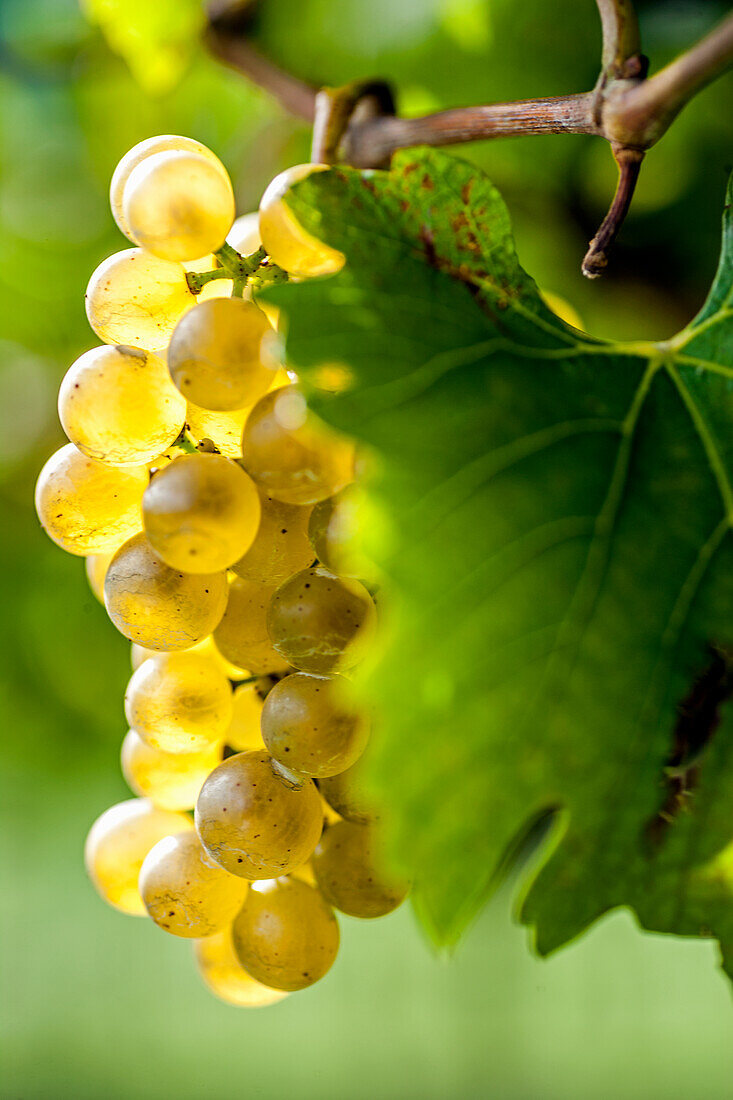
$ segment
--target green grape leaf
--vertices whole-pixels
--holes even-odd
[[[394,853],[415,873],[417,911],[437,944],[454,943],[531,827],[555,810],[555,825],[521,909],[542,954],[557,949],[614,906],[630,906],[649,930],[718,937],[729,967],[733,965],[733,728],[728,700],[733,690],[733,227],[728,211],[723,259],[707,304],[686,330],[663,344],[611,344],[573,330],[554,315],[516,259],[507,213],[495,188],[472,166],[438,151],[399,153],[390,172],[358,172],[343,167],[313,175],[290,192],[287,202],[303,225],[348,256],[337,276],[274,288],[270,296],[286,313],[287,353],[325,420],[358,438],[373,456],[367,487],[374,517],[369,549],[383,574],[386,596],[381,652],[359,679],[381,716],[370,761],[372,783],[391,812]]]
[[[123,58],[135,79],[145,92],[156,95],[170,91],[181,79],[197,44],[204,21],[203,7],[200,0],[81,0],[83,9],[89,21],[100,27],[111,49]]]

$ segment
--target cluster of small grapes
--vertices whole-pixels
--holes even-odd
[[[118,630],[133,643],[133,672],[124,701],[130,729],[122,745],[122,771],[136,797],[109,808],[93,825],[86,843],[86,868],[102,898],[127,914],[148,914],[167,933],[194,939],[198,968],[213,991],[232,1004],[267,1005],[320,979],[332,965],[340,942],[334,908],[357,917],[380,917],[400,904],[408,888],[383,868],[378,824],[360,788],[359,763],[368,738],[368,721],[350,699],[348,673],[363,655],[376,623],[373,598],[350,566],[348,529],[355,498],[353,444],[316,420],[294,378],[276,360],[273,322],[255,300],[256,288],[273,279],[334,272],[344,258],[303,230],[282,201],[287,187],[320,165],[300,165],[274,179],[257,213],[236,219],[231,183],[223,166],[209,149],[190,139],[167,136],[143,141],[122,159],[111,182],[111,205],[116,222],[135,245],[103,261],[90,280],[85,304],[92,329],[104,343],[80,356],[61,383],[58,412],[69,442],[48,461],[37,480],[36,505],[43,528],[65,551],[86,557],[88,579]]]

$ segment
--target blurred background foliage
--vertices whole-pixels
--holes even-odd
[[[266,183],[281,167],[306,158],[309,134],[261,93],[209,59],[197,44],[198,0],[58,0],[2,0],[0,7],[0,539],[4,617],[1,693],[2,919],[2,1096],[26,1099],[225,1095],[328,1097],[640,1098],[730,1095],[733,1008],[710,945],[641,935],[624,912],[609,916],[576,946],[544,964],[532,958],[524,932],[511,923],[511,884],[501,891],[451,962],[432,958],[406,910],[374,925],[344,919],[342,958],[321,986],[254,1014],[219,1005],[198,983],[186,945],[105,908],[85,880],[80,855],[87,826],[102,809],[128,794],[117,769],[129,651],[87,589],[82,562],[63,556],[42,536],[32,510],[32,486],[39,466],[60,440],[54,392],[68,364],[94,341],[84,318],[83,293],[89,274],[103,257],[125,246],[107,210],[107,185],[116,160],[136,141],[158,132],[190,134],[211,146],[231,169],[241,212],[254,208]],[[514,221],[521,260],[545,290],[561,294],[578,309],[590,333],[613,338],[665,338],[686,322],[702,301],[715,267],[724,184],[733,162],[732,77],[701,93],[647,158],[636,199],[605,280],[590,285],[579,274],[580,259],[606,208],[616,177],[604,142],[565,136],[499,141],[458,150],[482,165],[504,193]],[[259,38],[270,54],[303,77],[331,84],[373,74],[393,78],[403,112],[587,89],[596,79],[600,36],[593,0],[267,0]],[[658,67],[730,7],[713,0],[648,0],[639,4],[645,47]]]

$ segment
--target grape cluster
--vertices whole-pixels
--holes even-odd
[[[333,910],[368,919],[388,913],[401,903],[408,888],[385,868],[378,820],[361,790],[360,767],[369,735],[367,718],[353,703],[348,675],[364,654],[375,629],[375,605],[349,554],[357,499],[352,441],[332,432],[312,414],[294,375],[286,373],[276,358],[275,314],[258,306],[257,289],[271,279],[328,274],[341,268],[344,257],[303,230],[282,200],[290,184],[323,166],[303,164],[281,174],[267,188],[258,213],[235,219],[233,190],[224,166],[211,151],[192,139],[164,135],[140,143],[122,159],[111,181],[111,206],[116,222],[134,246],[105,259],[91,277],[86,296],[87,316],[102,344],[82,354],[60,384],[59,416],[69,442],[47,461],[37,481],[36,508],[44,529],[62,549],[85,558],[88,581],[117,629],[132,642],[133,672],[123,702],[129,729],[121,748],[122,772],[135,797],[107,809],[91,827],[84,852],[88,872],[101,897],[125,914],[147,914],[165,932],[194,940],[196,963],[207,986],[228,1003],[259,1007],[312,984],[329,971],[338,950],[340,930]]]

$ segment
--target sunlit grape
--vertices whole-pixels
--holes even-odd
[[[143,496],[143,519],[146,536],[154,550],[171,567],[198,574],[216,572],[233,564],[249,549],[257,533],[260,517],[260,499],[252,480],[234,461],[221,455],[199,453],[181,456],[153,477]]]
[[[254,540],[244,556],[230,567],[241,577],[267,585],[278,585],[295,573],[305,568],[312,563],[314,555],[308,535],[310,506],[290,505],[263,495],[261,499],[261,512],[259,528]]]
[[[275,177],[268,186],[261,200],[259,211],[259,228],[262,242],[272,261],[294,275],[303,277],[330,274],[339,271],[346,260],[343,254],[317,239],[299,223],[287,205],[284,196],[291,187],[313,173],[326,170],[328,166],[310,163],[292,166]]]
[[[186,810],[193,808],[204,780],[217,764],[221,762],[222,746],[218,743],[198,752],[184,753],[172,753],[153,748],[134,730],[129,730],[123,742],[121,752],[121,764],[123,776],[134,793],[149,800],[163,809]]]
[[[324,674],[353,667],[363,656],[374,634],[376,614],[373,602],[366,588],[357,581],[337,576],[319,567],[301,571],[282,584],[273,596],[267,614],[267,629],[274,647],[289,664],[304,672]]]
[[[235,203],[230,179],[210,159],[198,153],[176,150],[160,152],[147,157],[132,170],[124,187],[123,198],[123,214],[130,238],[149,252],[166,260],[178,261],[195,259],[221,248],[235,217]]]
[[[102,604],[104,601],[103,586],[108,566],[114,555],[114,551],[104,554],[87,555],[85,562],[85,570],[89,585],[93,593]]]
[[[324,976],[335,961],[339,945],[339,928],[335,915],[318,890],[297,878],[280,878],[252,885],[232,927],[232,939],[235,952],[245,970],[255,979],[274,988],[290,991],[306,988]]]
[[[399,906],[406,896],[409,888],[407,883],[388,870],[378,834],[374,827],[342,820],[325,830],[312,859],[312,865],[318,885],[327,902],[348,915],[363,918],[376,918],[387,914]]]
[[[184,652],[197,654],[208,657],[222,670],[227,678],[234,681],[247,679],[251,675],[249,670],[241,668],[226,660],[217,649],[212,636],[208,636],[200,642],[188,648]],[[134,672],[145,660],[159,655],[160,651],[146,648],[136,643],[131,644],[131,664]]]
[[[184,814],[158,808],[144,798],[134,798],[112,806],[95,821],[86,839],[84,856],[87,873],[100,896],[111,905],[130,915],[145,915],[145,908],[138,889],[138,877],[144,858],[153,846],[163,837],[193,829],[192,821]]]
[[[187,406],[186,422],[191,436],[199,442],[208,438],[223,455],[232,458],[241,458],[242,450],[242,435],[245,422],[250,411],[249,407],[229,412],[213,412],[199,407],[189,402]]]
[[[173,753],[199,751],[221,742],[232,718],[232,691],[229,682],[217,664],[208,657],[195,653],[174,653],[161,654],[144,662],[132,675],[125,694],[125,713],[129,724],[151,747]]]
[[[224,737],[226,744],[238,752],[265,749],[260,728],[260,721],[263,705],[263,700],[256,683],[240,684],[234,691],[232,719]]]
[[[268,393],[254,406],[245,424],[243,436],[243,465],[265,494],[291,504],[312,504],[332,495],[353,479],[354,461],[353,444],[344,437],[333,432],[309,411],[302,393],[297,386],[287,386]]]
[[[284,670],[288,664],[274,648],[267,630],[267,611],[276,587],[263,585],[238,577],[229,585],[229,596],[226,611],[214,633],[214,639],[217,647],[224,657],[239,666],[249,668],[253,674],[258,675]]]
[[[129,345],[151,351],[166,347],[180,317],[197,302],[187,285],[185,269],[179,264],[159,258],[137,247],[116,253],[101,263],[90,278],[86,293],[86,312],[91,327],[101,340],[108,344]]]
[[[241,1007],[253,1008],[262,1007],[276,1003],[288,995],[285,991],[271,989],[254,980],[242,967],[234,951],[231,928],[226,929],[198,941],[194,944],[194,952],[197,966],[203,980],[209,989],[225,1003]]]
[[[259,212],[253,212],[240,216],[235,220],[227,236],[228,243],[243,256],[251,255],[261,247],[261,241],[259,231]]]
[[[367,723],[346,702],[349,685],[342,677],[323,677],[297,673],[284,678],[270,691],[264,704],[261,721],[262,736],[267,749],[275,759],[297,774],[320,778],[338,774],[352,765],[362,753],[368,738]]]
[[[149,480],[146,467],[114,468],[89,458],[69,443],[51,456],[42,469],[36,484],[35,505],[39,520],[50,538],[69,553],[83,556],[113,552],[142,526],[141,504],[143,492]]]
[[[200,407],[216,411],[231,411],[251,405],[267,392],[273,380],[273,371],[262,362],[260,352],[263,337],[272,330],[263,312],[253,302],[235,298],[215,298],[201,303],[182,317],[172,336],[167,358],[171,378],[185,398]]]
[[[187,938],[205,937],[228,927],[241,907],[247,891],[247,883],[224,870],[207,855],[195,833],[188,831],[161,839],[146,856],[140,871],[139,890],[147,912],[158,926],[171,934]]]
[[[201,143],[190,138],[178,135],[157,135],[146,139],[137,144],[122,157],[113,174],[110,187],[110,204],[113,216],[118,226],[125,235],[129,237],[129,229],[123,213],[123,198],[125,186],[132,172],[142,161],[151,156],[164,151],[182,151],[195,153],[205,157],[214,164],[225,179],[229,177],[224,166],[211,150]]]
[[[198,834],[209,854],[230,873],[249,879],[262,879],[284,874],[305,862],[310,856],[320,836],[323,822],[319,793],[310,779],[296,786],[277,771],[268,753],[252,751],[229,757],[213,771],[204,783],[196,805],[195,817]]]
[[[131,346],[102,346],[86,352],[72,365],[61,383],[58,406],[61,423],[71,442],[90,457],[118,466],[149,464],[177,438],[185,422],[186,403],[171,382],[164,361],[151,354]]]
[[[226,573],[198,574],[183,573],[169,568],[153,551],[144,535],[140,534],[129,540],[118,550],[109,566],[105,580],[105,605],[112,622],[125,637],[147,648],[162,651],[184,650],[191,647],[212,633],[222,617],[227,602],[228,588]]]

